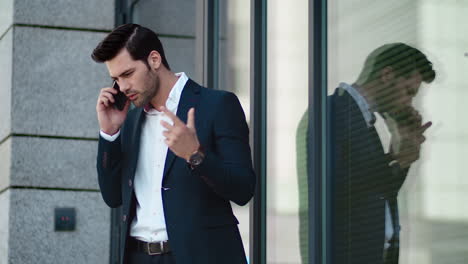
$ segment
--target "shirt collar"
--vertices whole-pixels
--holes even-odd
[[[167,109],[175,114],[179,103],[182,92],[188,80],[188,79],[187,75],[183,72],[182,72],[174,74],[179,78],[172,88],[170,93],[166,101],[166,107]],[[144,110],[146,114],[151,115],[156,115],[161,114],[161,112],[156,110],[149,102],[148,104],[144,106]]]
[[[375,117],[373,113],[370,108],[369,104],[366,100],[356,89],[356,88],[351,85],[345,83],[341,83],[340,82],[339,87],[345,90],[351,95],[358,105],[364,118],[366,122],[368,127],[372,127],[374,125],[375,121]]]

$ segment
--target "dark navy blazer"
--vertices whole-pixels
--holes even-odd
[[[171,247],[177,263],[232,264],[246,263],[246,258],[237,225],[238,221],[233,214],[230,201],[243,206],[253,197],[256,180],[252,165],[249,143],[249,132],[244,113],[237,98],[233,93],[205,88],[189,79],[181,95],[177,115],[183,122],[187,122],[187,112],[191,107],[195,107],[195,122],[198,138],[206,153],[205,161],[194,170],[190,169],[185,160],[174,155],[172,151],[168,150],[164,168],[162,197],[167,230]],[[120,241],[121,251],[121,259],[124,260],[125,247],[130,225],[135,215],[136,201],[133,189],[133,184],[139,151],[141,128],[146,116],[141,108],[135,108],[129,112],[122,128],[120,136],[113,142],[109,142],[100,137],[99,142],[97,162],[98,179],[103,199],[112,208],[122,206],[122,224]]]
[[[383,262],[383,257],[385,233],[385,201],[389,202],[396,238],[399,236],[399,227],[397,203],[397,195],[406,178],[408,169],[400,169],[398,165],[391,167],[389,165],[393,158],[389,155],[385,154],[379,137],[374,127],[368,127],[362,113],[357,104],[350,94],[342,89],[338,89],[328,99],[329,129],[329,148],[328,169],[332,183],[332,203],[333,207],[332,226],[333,237],[332,243],[334,263],[345,264],[357,263],[362,264],[377,264]],[[391,246],[398,247],[397,241]]]

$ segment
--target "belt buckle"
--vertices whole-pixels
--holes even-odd
[[[147,243],[147,247],[148,255],[159,255],[163,253],[164,246],[163,245],[163,241],[161,241],[159,242],[160,246],[160,252],[152,252],[151,249],[150,245],[153,244],[157,244],[155,243]]]

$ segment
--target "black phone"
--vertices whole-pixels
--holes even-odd
[[[119,92],[115,95],[113,95],[115,100],[114,107],[121,111],[124,109],[126,101],[128,100],[124,93],[120,91],[120,88],[117,82],[115,80],[112,87],[118,91]]]

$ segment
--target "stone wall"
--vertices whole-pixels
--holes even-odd
[[[90,60],[90,54],[95,46],[114,26],[115,0],[109,0],[1,0],[0,5],[0,204],[0,263],[61,263],[65,260],[70,263],[109,263],[110,238],[110,210],[104,203],[99,192],[95,167],[98,127],[95,111],[95,103],[99,89],[110,83],[106,68]],[[76,227],[74,231],[60,232],[54,230],[54,209],[60,207],[71,207],[76,209]]]

